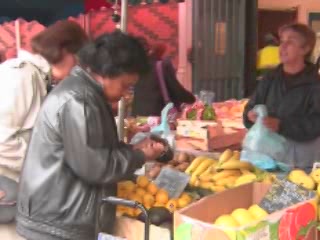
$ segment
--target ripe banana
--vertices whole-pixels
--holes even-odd
[[[253,182],[257,180],[257,179],[256,175],[252,173],[253,174],[249,174],[243,175],[236,180],[235,185],[236,186],[238,186]]]
[[[223,191],[227,189],[223,186],[220,186],[212,185],[210,188],[211,191],[216,192],[222,192]]]
[[[214,162],[212,165],[207,168],[208,169],[204,171],[201,175],[213,174],[215,172],[214,168],[216,167],[217,163],[218,162]]]
[[[199,187],[205,189],[210,189],[210,188],[213,184],[210,182],[200,182]]]
[[[199,176],[199,180],[202,182],[211,182],[212,178],[214,175],[215,174],[203,174]]]
[[[215,185],[220,186],[225,186],[229,184],[234,184],[236,181],[240,176],[240,173],[238,176],[234,175],[235,176],[230,176],[226,178],[221,179],[215,182]]]
[[[243,175],[248,174],[252,174],[252,172],[247,169],[240,169],[240,170]]]
[[[190,181],[189,179],[189,184],[190,186],[194,186],[197,180],[198,180],[196,176],[191,176]]]
[[[247,169],[249,170],[253,168],[253,167],[250,163],[246,162],[236,161],[232,160],[234,161],[228,161],[219,166],[216,167],[216,170],[219,171],[225,170],[240,169]]]
[[[224,178],[234,175],[238,174],[241,172],[238,170],[224,170],[220,172],[215,174],[214,176],[213,174],[212,181],[217,181]]]
[[[199,176],[205,171],[213,164],[215,163],[214,160],[210,159],[206,159],[204,160],[203,160],[197,168],[193,171],[192,175],[194,175],[198,177]]]
[[[195,158],[190,165],[186,170],[185,173],[191,175],[193,171],[195,171],[196,168],[200,165],[203,160],[207,159],[208,158],[204,156],[200,156],[196,158]]]
[[[219,160],[219,165],[223,163],[228,161],[232,156],[233,154],[231,150],[229,149],[226,150],[220,155]]]
[[[233,151],[233,155],[232,158],[239,160],[240,160],[240,152],[238,151]]]

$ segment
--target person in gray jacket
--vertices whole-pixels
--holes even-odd
[[[163,145],[147,139],[135,146],[125,144],[119,141],[111,104],[120,100],[126,93],[149,68],[147,55],[143,47],[138,40],[129,35],[117,31],[112,33],[103,35],[83,48],[78,54],[79,65],[74,67],[70,75],[56,86],[47,98],[40,111],[31,139],[21,177],[18,203],[17,228],[18,233],[29,240],[95,240],[98,232],[112,233],[115,219],[115,207],[107,204],[101,206],[101,198],[108,196],[116,196],[117,182],[130,178],[146,161],[155,159],[163,153],[164,149]]]
[[[256,120],[257,116],[252,110],[256,104],[266,104],[269,116],[264,119],[264,123],[270,130],[278,133],[286,138],[289,146],[286,162],[291,168],[301,168],[309,171],[312,167],[314,162],[320,160],[320,79],[317,67],[309,61],[312,52],[315,45],[316,37],[314,32],[307,26],[303,24],[295,23],[282,27],[279,32],[280,34],[280,54],[281,64],[275,69],[266,74],[263,78],[256,91],[250,100],[244,111],[244,123],[247,128],[250,128]]]

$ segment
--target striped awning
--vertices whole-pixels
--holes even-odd
[[[103,7],[109,8],[114,6],[116,3],[121,4],[121,0],[85,0],[85,7],[86,11],[94,10],[98,10]],[[173,2],[184,2],[184,0],[128,0],[129,5],[133,6],[136,5],[140,5],[158,3],[164,3],[162,4]]]

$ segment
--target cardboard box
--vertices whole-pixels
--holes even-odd
[[[265,219],[250,226],[245,226],[241,228],[225,228],[212,225],[216,219],[223,214],[229,214],[234,210],[238,208],[248,208],[253,204],[258,204],[262,199],[269,189],[271,185],[259,183],[254,183],[246,185],[220,193],[206,197],[191,205],[179,211],[174,213],[174,240],[196,240],[200,239],[205,240],[288,240],[294,239],[287,236],[295,230],[288,220],[292,219],[292,213],[296,209],[301,209],[301,206],[310,206],[311,201],[297,204],[289,208],[271,214]],[[305,240],[313,240],[317,239],[314,227],[309,230]],[[315,205],[312,205],[312,211],[316,211]],[[308,210],[303,212],[308,214]]]
[[[116,220],[115,231],[115,235],[126,239],[127,240],[143,240],[144,238],[144,226],[145,226],[143,222],[133,219],[125,217],[117,217]],[[162,228],[151,224],[150,229],[150,240],[170,240],[171,234],[169,230],[165,228]]]
[[[222,133],[216,134],[216,130],[209,128],[208,131],[208,135],[207,139],[196,138],[186,137],[182,137],[177,134],[175,144],[177,149],[199,150],[202,151],[215,151],[230,147],[236,145],[241,145],[246,133],[246,129],[224,128],[223,129]],[[214,131],[214,133],[210,132]]]

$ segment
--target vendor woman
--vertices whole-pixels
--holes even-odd
[[[315,33],[307,26],[303,24],[296,23],[284,26],[279,30],[280,40],[280,56],[281,64],[275,69],[266,74],[247,105],[244,112],[244,124],[248,129],[255,123],[257,116],[252,110],[256,104],[266,104],[269,116],[264,119],[264,123],[270,130],[278,133],[286,138],[289,144],[289,150],[287,154],[286,163],[291,167],[309,170],[312,168],[314,162],[320,160],[320,80],[317,69],[314,64],[308,61],[315,45],[316,39]]]

